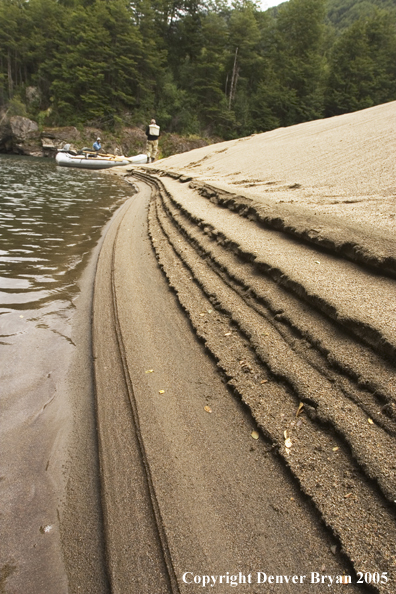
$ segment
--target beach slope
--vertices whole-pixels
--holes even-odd
[[[167,592],[201,591],[203,575],[252,575],[245,591],[262,591],[263,574],[289,577],[277,583],[265,582],[266,592],[295,592],[290,576],[299,576],[300,592],[318,592],[316,578],[331,592],[350,579],[350,591],[390,593],[395,591],[396,409],[396,244],[394,231],[396,211],[395,139],[396,106],[394,102],[352,114],[281,129],[199,149],[146,166],[118,171],[140,191],[123,208],[107,235],[100,256],[95,289],[93,329],[102,490],[109,571],[113,592]],[[226,578],[215,586],[219,592],[231,590]]]

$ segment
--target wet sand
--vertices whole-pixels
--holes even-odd
[[[1,505],[0,514],[0,592],[23,594],[62,594],[73,590],[96,593],[107,591],[102,533],[92,360],[90,344],[93,282],[99,249],[94,250],[112,214],[132,193],[129,185],[107,176],[72,170],[58,170],[50,160],[0,155],[1,237],[1,308],[0,373],[1,377],[0,472]]]
[[[247,593],[340,591],[341,584],[315,583],[310,576],[352,576],[349,591],[394,593],[396,576],[395,543],[396,317],[395,174],[396,102],[357,113],[305,124],[199,149],[139,168],[126,167],[110,173],[125,176],[140,192],[123,207],[104,240],[95,283],[93,330],[101,483],[108,573],[112,592],[201,592],[203,575],[252,574],[252,583],[237,585]],[[306,576],[299,585],[287,580],[257,585],[257,572],[281,576]],[[230,583],[216,584],[217,592],[232,591]]]

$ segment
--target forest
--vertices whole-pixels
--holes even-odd
[[[311,120],[354,111],[396,99],[396,0],[291,0],[266,11],[250,0],[237,0],[231,4],[219,0],[0,0],[0,113],[29,116],[42,126],[91,125],[110,130],[120,126],[141,125],[154,116],[165,131],[186,135],[199,135],[230,139]]]

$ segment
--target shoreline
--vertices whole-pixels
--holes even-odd
[[[65,494],[65,500],[60,516],[62,548],[70,593],[99,594],[109,594],[111,590],[109,584],[105,545],[102,497],[100,481],[99,452],[92,335],[92,322],[95,281],[100,254],[107,235],[110,231],[116,219],[134,198],[137,190],[131,188],[131,195],[113,214],[102,230],[101,236],[79,281],[80,293],[78,300],[77,311],[73,319],[72,338],[77,347],[69,367],[67,381],[67,390],[73,407],[74,425],[70,443],[69,474]]]
[[[56,485],[68,481],[58,510],[63,563],[56,561],[57,581],[50,587],[76,594],[124,594],[139,583],[139,593],[199,591],[203,583],[186,583],[182,576],[233,575],[237,570],[247,576],[255,567],[262,577],[351,576],[351,592],[366,592],[366,584],[357,582],[359,572],[388,572],[389,582],[374,585],[377,592],[391,594],[396,574],[392,545],[396,537],[394,518],[395,464],[392,455],[396,432],[396,340],[394,228],[396,177],[392,164],[396,137],[386,124],[396,108],[396,102],[323,122],[314,122],[192,151],[145,166],[128,166],[107,171],[139,189],[108,220],[80,280],[80,293],[72,325],[72,341],[77,346],[61,388],[66,391],[73,421],[67,454],[58,440],[56,447],[64,460],[61,477],[52,477]],[[360,119],[364,136],[369,128],[378,139],[371,143],[359,141]],[[351,140],[344,154],[334,148],[350,134]],[[352,150],[357,170],[349,169],[344,163]],[[282,581],[282,594],[293,592],[291,582]],[[336,591],[336,580],[325,582],[329,592]],[[218,584],[215,589],[228,592],[229,583]],[[325,158],[317,157],[326,145]]]
[[[112,172],[151,189],[147,231],[159,265],[181,313],[235,401],[243,403],[256,426],[257,439],[281,464],[307,502],[306,514],[312,513],[337,543],[330,546],[333,555],[339,555],[358,592],[365,592],[367,586],[357,578],[366,572],[387,573],[387,580],[375,584],[375,592],[392,593],[396,567],[391,545],[396,537],[394,518],[395,464],[392,455],[396,431],[396,312],[394,307],[396,242],[392,233],[395,218],[396,176],[393,165],[396,142],[389,128],[389,114],[395,114],[396,102],[323,122],[309,123],[176,156],[146,166],[121,168]],[[178,560],[187,554],[173,543],[174,534],[182,530],[185,499],[178,500],[181,519],[176,521],[169,510],[170,492],[162,483],[155,434],[165,422],[161,414],[150,430],[143,403],[137,396],[140,428],[146,448],[153,451],[150,466],[161,511],[165,518],[165,531],[180,591],[187,591]],[[129,328],[136,313],[125,305],[132,288],[126,263],[127,242],[115,250],[115,281],[113,298],[117,301],[119,339],[124,344],[122,357],[134,392],[142,381]],[[161,409],[167,417],[166,396],[159,398],[150,382],[143,382],[154,417]],[[173,480],[182,482],[185,471],[179,468],[176,452],[166,461],[159,456]],[[169,393],[171,415],[174,389],[180,402],[183,397],[169,374],[162,383]],[[257,488],[267,498],[269,477],[263,469]],[[210,548],[218,537],[213,526],[200,545]],[[216,397],[207,395],[201,406],[215,412]],[[295,149],[298,144],[304,157],[298,174]],[[282,571],[291,573],[289,561],[280,555]],[[351,141],[341,153],[337,143],[349,136]],[[220,570],[213,558],[208,565],[216,576]],[[244,489],[239,486],[232,491],[236,502]],[[267,168],[261,156],[265,150],[271,155]],[[254,549],[252,544],[242,549],[247,559]],[[120,225],[120,238],[133,232]],[[271,522],[271,513],[262,513],[265,524]],[[221,464],[219,458],[210,472],[216,473]],[[326,145],[322,161],[315,155]],[[160,336],[167,330],[159,324],[156,330]],[[199,539],[199,521],[192,531]],[[176,438],[162,445],[166,451]],[[199,360],[191,356],[192,370]],[[218,512],[226,517],[230,508]],[[310,149],[314,137],[317,149]],[[102,373],[99,361],[95,373]],[[279,485],[270,487],[279,494]],[[150,329],[151,311],[146,324]]]

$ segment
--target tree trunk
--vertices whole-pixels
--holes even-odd
[[[11,56],[11,52],[12,51],[8,50],[7,62],[8,70],[8,87],[9,99],[11,99],[13,95],[13,82],[12,75]]]
[[[230,89],[229,100],[229,109],[231,109],[231,105],[234,98],[235,97],[237,81],[239,72],[239,69],[237,64],[238,46],[235,51],[234,63],[232,76]]]

